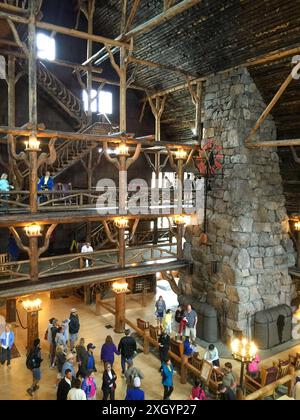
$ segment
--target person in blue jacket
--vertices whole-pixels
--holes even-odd
[[[165,361],[162,365],[162,370],[161,368],[162,374],[162,383],[164,387],[164,395],[163,399],[165,400],[169,400],[172,393],[174,389],[173,387],[173,383],[174,369],[172,364],[170,358],[169,358],[165,360]]]
[[[132,400],[132,401],[145,400],[145,396],[144,391],[140,389],[141,383],[141,379],[137,376],[136,378],[135,376],[133,383],[134,387],[132,388],[128,388],[125,400],[129,401]]]
[[[52,177],[51,176],[49,171],[47,171],[44,176],[41,177],[38,183],[38,191],[52,191],[54,187],[54,182]],[[38,197],[40,202],[44,202],[51,198],[47,195],[43,195]]]
[[[0,338],[1,352],[1,363],[3,366],[6,360],[7,362],[7,366],[11,367],[10,366],[11,360],[11,350],[13,346],[14,342],[14,334],[11,330],[10,324],[6,324],[5,329],[5,331],[1,334]]]

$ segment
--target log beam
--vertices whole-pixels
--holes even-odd
[[[178,4],[172,7],[158,15],[146,22],[134,28],[128,32],[124,35],[123,39],[127,40],[133,37],[138,36],[147,32],[161,24],[164,23],[179,14],[189,9],[197,4],[201,3],[201,0],[183,0]]]
[[[128,56],[128,61],[136,64],[148,67],[155,68],[163,69],[164,70],[168,70],[179,74],[183,76],[186,76],[195,78],[196,76],[184,70],[168,65],[166,65],[154,62],[147,60],[140,59],[132,56]]]

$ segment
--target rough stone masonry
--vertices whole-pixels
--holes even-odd
[[[260,115],[265,108],[265,104],[247,69],[237,69],[225,74],[214,76],[207,81],[204,102],[204,138],[212,138],[222,146],[224,155],[223,171],[213,180],[211,190],[208,195],[208,244],[200,244],[201,226],[192,226],[187,229],[186,236],[185,253],[194,263],[193,275],[186,275],[180,282],[184,295],[213,306],[225,322],[227,339],[238,332],[246,332],[248,318],[258,311],[276,306],[282,303],[290,305],[294,290],[291,278],[288,273],[288,268],[295,265],[294,249],[288,233],[289,229],[278,159],[276,149],[249,149],[245,147],[244,141]],[[263,124],[254,140],[276,140],[276,128],[273,120],[269,117]]]

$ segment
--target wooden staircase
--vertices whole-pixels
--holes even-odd
[[[95,149],[99,144],[96,142],[88,142],[83,140],[79,141],[65,140],[58,144],[57,148],[56,146],[57,157],[56,161],[50,166],[45,164],[39,168],[39,176],[44,175],[46,171],[50,171],[51,175],[54,179],[63,174],[67,170],[75,164],[81,161],[90,151]],[[93,134],[108,134],[111,130],[112,126],[108,123],[103,123],[97,122],[88,127],[83,130],[78,131],[82,133]],[[22,175],[24,179],[29,176],[29,171],[27,168],[22,171]]]

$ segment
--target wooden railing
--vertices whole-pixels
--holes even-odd
[[[38,210],[43,211],[65,211],[66,207],[73,210],[95,209],[104,210],[108,208],[106,204],[106,207],[96,206],[99,199],[104,193],[95,189],[90,190],[74,190],[64,191],[60,190],[44,191],[38,191]],[[16,210],[30,211],[29,202],[29,191],[12,191],[0,191],[0,212],[2,207],[7,212],[13,212]],[[157,213],[161,213],[163,218],[164,210],[175,208],[176,204],[176,200],[167,203],[161,198],[154,208]],[[115,214],[118,214],[118,190],[117,188],[107,192],[108,203],[109,204],[110,200],[113,206],[109,210],[115,210]],[[150,210],[153,210],[151,199],[152,200],[151,191],[149,195],[148,205],[139,207],[142,215],[145,209],[145,214],[148,214]],[[130,194],[127,201],[128,206],[130,203]],[[183,205],[183,208],[188,208],[188,205]],[[168,210],[166,214],[170,213]],[[108,198],[110,193],[110,199]]]
[[[41,258],[39,260],[39,268],[40,266],[39,277],[42,278],[51,275],[59,275],[82,272],[91,273],[96,269],[111,268],[118,266],[118,249],[108,249],[86,254],[80,253]],[[176,255],[174,251],[174,244],[169,244],[163,246],[147,245],[141,248],[141,246],[129,248],[126,248],[126,265],[130,267],[134,263],[135,265],[146,261],[150,263],[151,261],[176,259]],[[29,279],[29,259],[23,261],[9,262],[1,264],[0,279],[0,284],[11,283],[23,279]],[[93,267],[85,268],[85,259],[91,260]]]
[[[257,400],[262,399],[270,395],[272,395],[279,386],[287,384],[288,386],[288,395],[292,397],[292,392],[295,379],[295,371],[291,366],[290,371],[291,372],[287,375],[268,385],[250,394],[245,397],[245,400]]]

